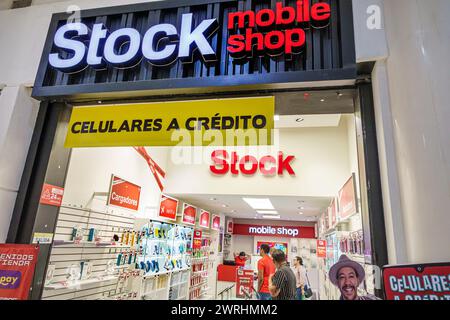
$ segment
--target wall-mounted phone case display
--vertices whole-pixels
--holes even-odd
[[[145,275],[160,274],[187,269],[190,267],[192,248],[193,229],[185,226],[169,223],[151,220],[150,222],[142,227],[139,233],[139,254],[136,263],[136,267],[144,271]]]

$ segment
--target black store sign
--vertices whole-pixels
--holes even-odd
[[[55,14],[52,19],[32,96],[39,98],[57,98],[95,95],[99,97],[113,93],[145,92],[195,88],[241,86],[280,84],[340,80],[354,80],[356,76],[355,56],[351,0],[254,0],[163,1],[82,11],[80,20],[72,19],[67,13]]]

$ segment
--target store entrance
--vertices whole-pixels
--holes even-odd
[[[61,119],[58,132],[63,138],[56,138],[46,175],[48,184],[56,173],[51,166],[62,164],[52,159],[62,159],[61,154],[66,154],[64,184],[59,186],[65,191],[60,204],[50,208],[57,211],[57,219],[48,223],[49,215],[38,215],[49,210],[48,204],[40,202],[35,232],[43,225],[54,225],[53,239],[46,261],[40,261],[40,276],[45,278],[40,299],[160,299],[183,300],[214,299],[257,299],[261,286],[258,276],[262,248],[266,245],[284,253],[289,267],[294,268],[301,257],[313,299],[338,299],[340,294],[328,279],[328,271],[343,252],[363,265],[371,254],[369,237],[364,232],[364,213],[367,209],[362,154],[364,145],[361,141],[360,120],[355,112],[355,91],[348,89],[275,93],[275,133],[272,145],[249,146],[157,147],[123,147],[63,148],[68,116]],[[365,282],[360,289],[373,293],[373,288]]]

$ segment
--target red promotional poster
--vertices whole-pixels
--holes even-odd
[[[160,204],[159,217],[168,219],[172,220],[176,220],[177,211],[178,205],[178,200],[175,199],[167,196],[163,194],[161,197]]]
[[[228,234],[232,234],[233,232],[233,221],[229,220],[227,223],[227,232]]]
[[[253,270],[246,270],[239,268],[235,271],[237,272],[236,281],[236,297],[238,298],[242,298],[251,297],[253,292]]]
[[[220,216],[216,215],[212,215],[212,229],[216,230],[220,230]]]
[[[193,206],[186,203],[183,203],[183,215],[182,219],[183,223],[191,225],[195,225],[197,212],[197,208]]]
[[[34,245],[10,244],[0,244],[0,300],[27,300],[34,273],[36,262],[38,257],[39,247]]]
[[[64,192],[64,188],[44,183],[41,194],[40,200],[40,204],[50,205],[59,207],[61,206]]]
[[[202,240],[200,239],[193,239],[193,249],[201,249],[202,245]]]
[[[202,230],[194,230],[194,239],[201,239],[202,237]]]
[[[385,295],[387,300],[450,300],[450,263],[439,263],[437,264],[409,265],[387,266],[383,268],[383,278]]]
[[[139,207],[139,203],[141,190],[141,187],[137,185],[120,178],[114,175],[112,175],[109,194],[108,201],[108,205],[111,205],[137,211]]]
[[[326,240],[317,240],[317,257],[320,258],[326,258],[327,256],[327,244]]]
[[[338,200],[339,204],[339,215],[340,219],[344,219],[356,213],[357,213],[357,207],[356,198],[357,200],[355,185],[355,177],[356,176],[352,175],[339,192]]]
[[[199,224],[200,227],[205,228],[209,228],[210,226],[210,213],[208,211],[202,210],[201,209]]]

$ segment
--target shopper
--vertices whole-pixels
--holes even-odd
[[[273,299],[276,300],[295,300],[297,296],[296,285],[296,278],[294,273],[291,268],[287,265],[286,256],[284,252],[280,250],[274,250],[272,254],[273,261],[275,265],[277,270],[273,276],[269,277],[269,290]]]
[[[243,267],[244,267],[246,263],[250,258],[251,257],[244,252],[240,252],[238,255],[238,253],[234,253],[234,257],[236,266]]]
[[[306,268],[304,267],[302,258],[297,256],[294,261],[294,272],[296,279],[297,296],[298,300],[303,300],[304,290],[307,283],[306,274]]]
[[[275,273],[275,266],[272,259],[269,255],[270,249],[269,245],[263,243],[260,247],[260,254],[262,258],[258,262],[257,266],[258,272],[258,300],[270,300],[271,298],[269,287],[269,277]]]
[[[340,300],[380,300],[376,296],[370,295],[359,296],[358,291],[358,287],[363,281],[365,277],[365,272],[363,267],[358,263],[350,259],[345,255],[341,255],[338,262],[331,267],[329,272],[329,276],[330,280],[334,285],[338,287],[341,293],[341,297]]]

